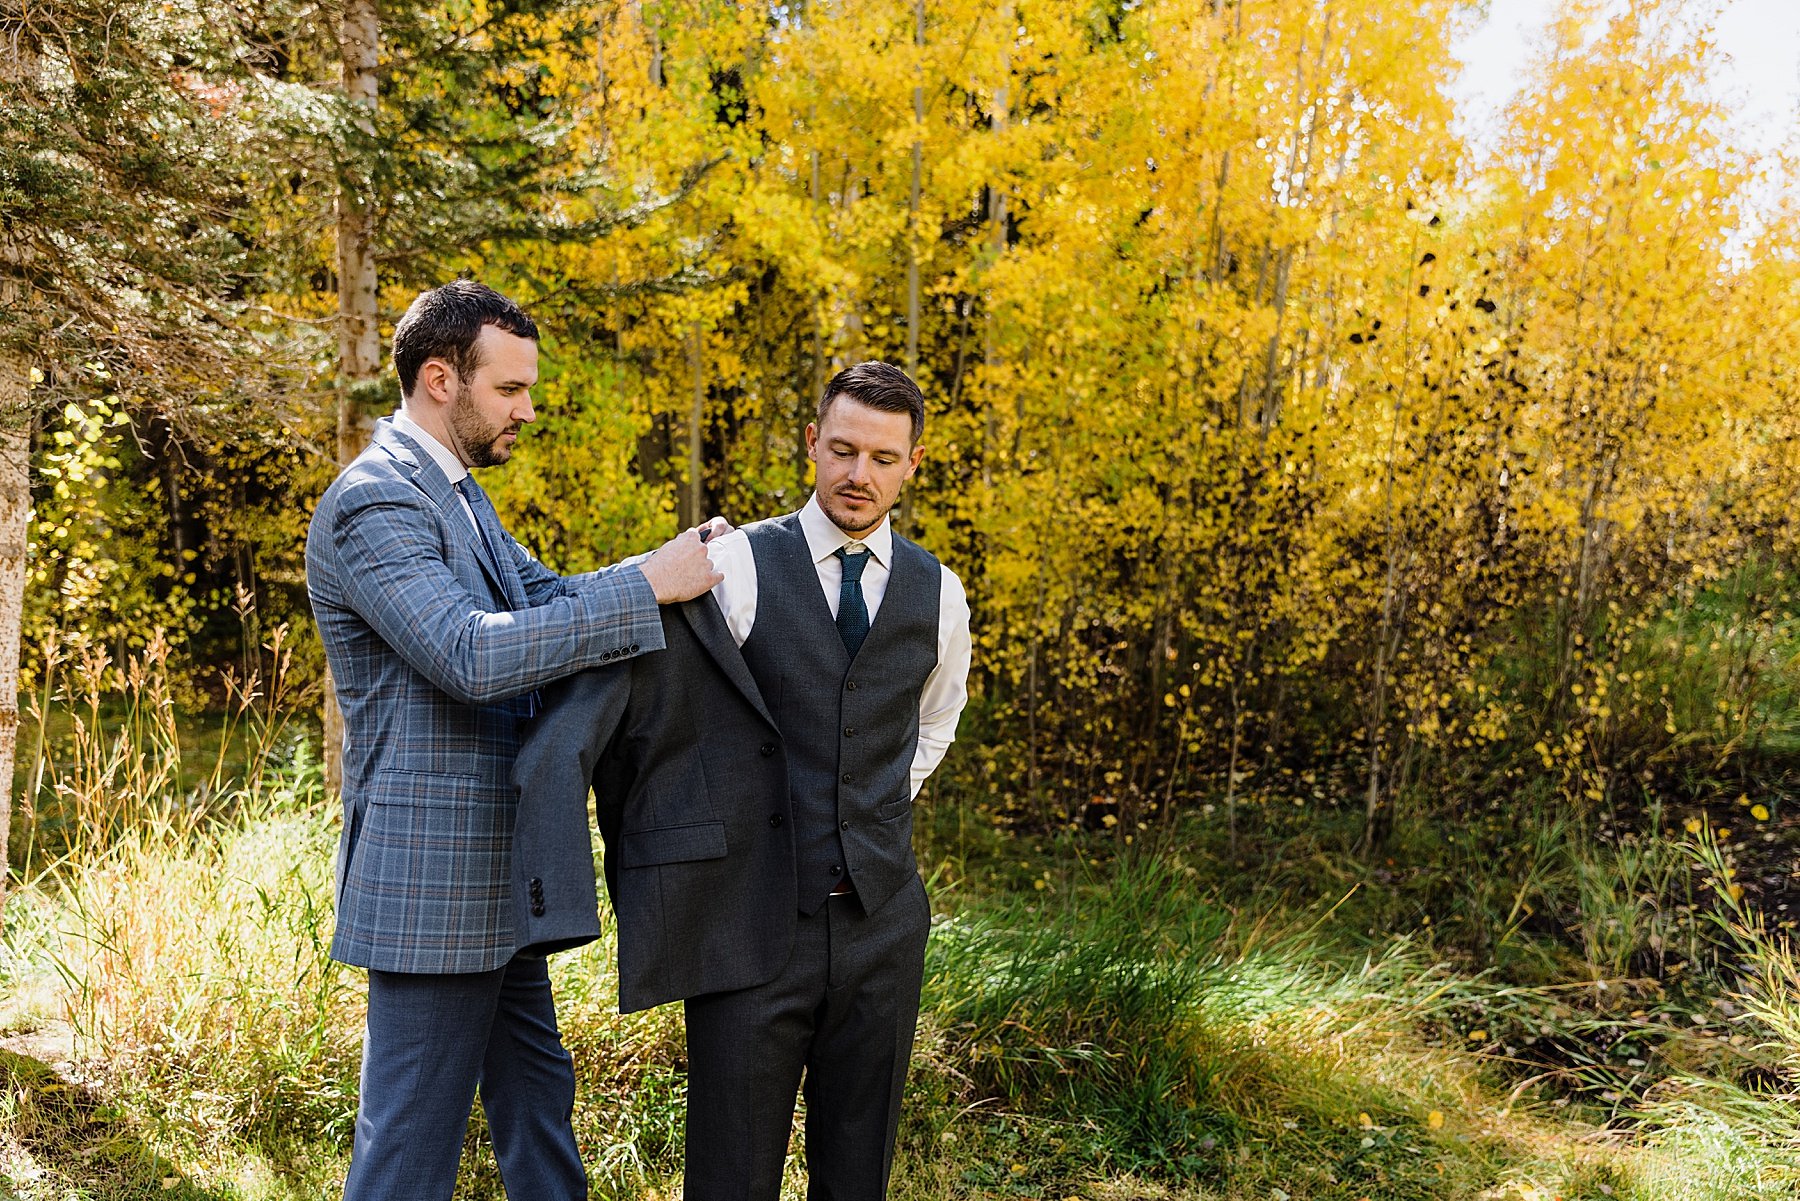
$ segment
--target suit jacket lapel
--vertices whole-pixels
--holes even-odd
[[[465,540],[484,574],[497,594],[512,608],[523,608],[523,582],[518,583],[519,601],[513,601],[514,592],[503,575],[499,566],[491,561],[483,546],[480,534],[470,522],[460,497],[434,459],[405,434],[394,428],[387,418],[377,421],[372,439],[409,473],[414,483],[428,496]]]
[[[678,606],[693,631],[727,676],[771,727],[778,728],[729,630],[714,598],[707,594]]]
[[[495,554],[503,553],[500,548],[511,540],[500,526],[490,501],[483,492],[470,506],[478,521],[485,527],[488,541],[484,545],[479,534],[474,538],[485,567],[489,564],[488,546],[492,547]],[[516,610],[528,607],[521,578],[513,562],[505,562],[492,565],[500,574],[499,582],[502,592],[512,609]]]

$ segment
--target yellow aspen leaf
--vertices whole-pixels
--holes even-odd
[[[1445,1123],[1445,1118],[1442,1112],[1434,1109],[1427,1115],[1427,1125],[1430,1130],[1438,1130],[1442,1129]]]
[[[1751,814],[1757,821],[1765,821],[1769,819],[1770,815],[1769,810],[1763,805],[1759,803],[1753,806],[1751,810]]]

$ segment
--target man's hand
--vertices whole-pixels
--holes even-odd
[[[713,569],[699,531],[690,528],[659,548],[638,566],[652,587],[658,604],[683,602],[702,595],[724,579],[723,575]]]
[[[723,517],[715,516],[696,528],[703,543],[732,532],[733,526]]]

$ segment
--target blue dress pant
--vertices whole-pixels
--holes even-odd
[[[345,1201],[447,1201],[452,1196],[473,1099],[479,1089],[503,1183],[512,1201],[574,1201],[588,1196],[586,1177],[571,1127],[575,1087],[572,1060],[560,1041],[545,959],[515,957],[506,966],[482,973],[434,975],[370,971],[367,1025],[358,1116]]]

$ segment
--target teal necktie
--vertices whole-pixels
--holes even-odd
[[[494,544],[486,527],[484,516],[485,495],[470,476],[466,475],[453,486],[467,504],[482,545],[486,552],[489,565],[504,584],[505,574]]]
[[[453,486],[468,504],[475,519],[475,526],[491,566],[502,582],[503,600],[509,610],[525,606],[515,603],[508,575],[497,551],[496,540],[504,536],[498,524],[498,517],[484,492],[471,476],[466,475]],[[532,689],[526,696],[528,717],[535,717],[542,707],[539,689]],[[490,524],[494,530],[490,536]]]
[[[836,622],[843,643],[851,658],[855,657],[870,629],[870,621],[861,586],[861,576],[872,556],[866,549],[860,553],[849,554],[844,547],[833,552],[843,565],[843,571]]]

